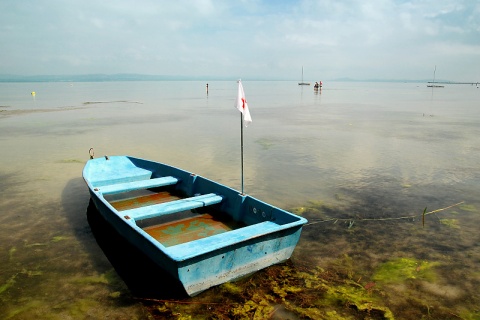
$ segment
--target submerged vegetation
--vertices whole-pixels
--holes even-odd
[[[195,298],[190,301],[160,301],[152,299],[148,300],[153,314],[167,318],[186,319],[199,319],[204,312],[208,309],[211,315],[208,319],[328,319],[355,319],[359,317],[374,319],[395,319],[389,308],[383,305],[377,290],[368,285],[346,278],[332,270],[325,270],[321,268],[315,268],[311,270],[296,267],[290,263],[270,267],[246,279],[231,283],[227,283],[211,290],[200,298]]]
[[[393,283],[400,283],[412,279],[421,279],[429,281],[435,281],[436,275],[432,268],[439,264],[435,262],[420,261],[410,258],[398,258],[386,262],[380,265],[375,272],[372,278],[372,280],[386,284]]]
[[[474,287],[480,283],[480,277],[473,272],[467,275],[473,284],[462,289],[464,279],[456,278],[450,271],[454,257],[443,248],[443,254],[437,255],[436,241],[443,242],[442,237],[448,229],[431,234],[427,238],[419,232],[429,233],[429,228],[441,226],[461,228],[458,219],[439,217],[438,214],[457,216],[456,208],[463,212],[477,212],[473,205],[465,206],[462,202],[443,208],[427,212],[426,208],[417,214],[389,218],[385,217],[379,219],[351,217],[332,218],[341,216],[334,210],[342,210],[318,201],[312,202],[291,211],[306,216],[311,222],[305,229],[300,251],[290,262],[270,267],[240,281],[225,284],[212,289],[193,299],[176,301],[150,299],[145,301],[155,318],[196,319],[433,319],[480,319],[480,311],[468,302],[479,301]],[[362,247],[367,247],[372,243],[387,250],[376,250],[375,257],[372,253],[361,255]],[[398,239],[388,241],[387,233],[397,234]],[[338,247],[345,236],[349,248]],[[337,251],[337,258],[333,260],[329,253],[331,248]],[[424,221],[427,215],[434,215],[437,219]],[[404,221],[406,224],[388,224],[389,221]],[[320,267],[316,261],[328,259]],[[471,297],[464,303],[460,302],[463,297]],[[420,245],[407,245],[416,240]],[[318,222],[331,222],[319,226]],[[479,253],[473,254],[480,259]],[[457,304],[450,304],[455,299]],[[361,222],[360,226],[353,221]],[[344,196],[336,199],[343,200]]]
[[[76,234],[61,232],[59,226],[34,234],[24,233],[4,249],[3,273],[0,277],[0,311],[0,317],[6,319],[45,318],[89,318],[186,319],[320,319],[346,320],[363,319],[455,319],[480,320],[480,294],[477,289],[480,285],[478,238],[473,218],[479,216],[476,204],[461,202],[428,212],[423,204],[411,213],[395,215],[377,215],[384,207],[355,201],[346,194],[336,194],[334,204],[323,201],[311,201],[291,210],[309,219],[310,224],[304,227],[299,244],[290,261],[264,269],[248,277],[212,288],[193,298],[178,299],[139,294],[133,291],[111,266],[93,238],[88,225],[79,225],[78,220],[73,224]],[[113,245],[127,258],[126,248],[114,240]],[[58,218],[48,220],[57,226],[63,222]],[[146,282],[145,287],[151,287],[151,282]]]
[[[242,280],[223,284],[204,293],[198,297],[187,300],[165,300],[143,299],[154,318],[169,319],[331,319],[335,320],[356,319],[410,319],[414,318],[437,319],[478,319],[478,310],[463,310],[461,314],[456,314],[447,306],[433,304],[431,298],[423,298],[417,291],[416,287],[420,286],[430,290],[455,290],[449,287],[437,284],[437,268],[441,264],[437,262],[422,261],[411,258],[395,258],[378,265],[368,278],[357,275],[354,261],[348,256],[343,256],[328,269],[317,267],[310,269],[290,262],[270,267]],[[395,299],[400,289],[410,305],[396,316],[394,310],[400,310]]]
[[[426,238],[417,232],[427,233],[421,223],[423,214],[419,212],[418,219],[405,219],[405,224],[377,224],[388,220],[367,220],[358,227],[352,228],[348,218],[329,220],[331,224],[322,224],[322,230],[327,230],[325,237],[319,237],[319,224],[313,224],[305,228],[303,246],[292,260],[284,264],[272,266],[240,281],[225,284],[209,290],[198,297],[186,300],[162,300],[148,299],[144,301],[154,318],[195,319],[391,319],[462,319],[471,320],[480,319],[480,310],[475,306],[480,297],[475,288],[480,284],[480,277],[474,266],[455,257],[464,255],[453,248],[450,254],[444,246],[440,255],[434,242],[444,242],[442,237],[449,229],[431,234]],[[320,202],[311,202],[308,206],[295,209],[296,214],[323,216],[323,222],[327,219],[326,212],[332,213],[333,208]],[[372,243],[365,239],[364,235],[369,235],[378,248],[385,247],[386,251],[378,250],[369,253],[360,249]],[[437,217],[438,223],[430,222],[427,226],[446,226],[444,220],[450,219]],[[457,275],[450,270],[456,266],[456,261],[462,264],[463,272]],[[344,237],[348,239],[349,248],[338,247]],[[385,233],[396,233],[399,239],[392,240],[386,237]],[[459,213],[434,210],[430,214],[442,212],[447,215]],[[332,247],[337,252],[334,259],[328,254]],[[418,246],[409,243],[424,240],[430,245],[424,245],[422,241]],[[315,234],[316,243],[309,241],[311,234]],[[480,259],[480,252],[472,251],[472,255]],[[323,260],[321,267],[317,264],[318,259]],[[411,225],[416,227],[413,237]],[[368,233],[372,229],[377,232]],[[328,239],[329,243],[321,241]]]

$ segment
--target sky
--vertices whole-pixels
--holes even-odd
[[[113,74],[122,73],[201,77],[285,80],[300,80],[303,66],[305,80],[314,81],[343,78],[364,79],[431,79],[436,65],[436,78],[453,81],[480,81],[480,0],[328,0],[306,1],[268,0],[101,0],[0,0],[0,74],[29,75]]]

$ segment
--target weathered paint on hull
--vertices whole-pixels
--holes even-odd
[[[300,235],[301,230],[299,229],[292,234],[278,235],[252,240],[242,245],[238,245],[224,248],[218,252],[214,252],[198,259],[192,259],[179,268],[179,277],[189,295],[193,296],[213,286],[217,285],[246,276],[269,266],[283,262],[290,258],[297,243]]]
[[[186,292],[193,296],[213,286],[242,277],[274,264],[282,262],[290,258],[299,239],[302,227],[307,220],[248,196],[239,194],[236,190],[170,166],[132,157],[112,157],[108,160],[102,158],[90,160],[85,167],[83,174],[89,188],[93,202],[106,221],[114,227],[122,236],[152,259],[157,264],[182,283]],[[149,185],[156,187],[146,195],[131,197],[129,192],[142,189],[148,189]],[[186,218],[180,214],[186,213],[193,215]],[[185,195],[179,198],[178,192]]]

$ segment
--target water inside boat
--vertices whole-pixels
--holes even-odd
[[[227,214],[222,212],[211,206],[197,209],[187,210],[142,220],[137,220],[136,224],[156,240],[166,247],[172,246],[204,238],[237,229],[246,226],[245,224],[234,220]],[[158,188],[147,190],[139,190],[109,195],[105,195],[105,199],[116,209],[120,211],[169,202],[186,198],[184,195],[167,188]]]

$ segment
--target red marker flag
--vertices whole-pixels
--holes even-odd
[[[249,110],[245,95],[241,81],[242,80],[238,80],[238,93],[236,101],[235,106],[243,115],[243,121],[246,128],[252,121]]]

